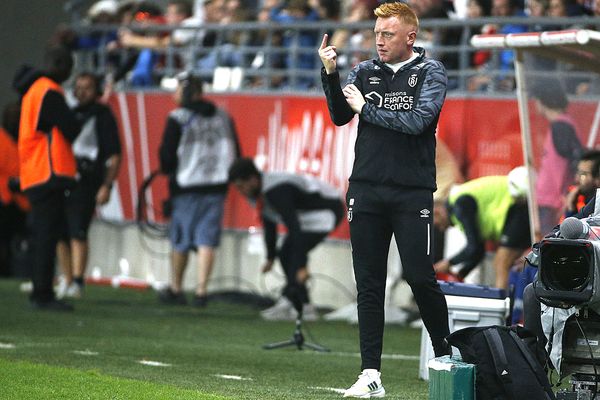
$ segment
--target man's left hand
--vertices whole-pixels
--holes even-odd
[[[366,102],[362,94],[356,86],[351,83],[343,88],[343,92],[346,98],[347,103],[348,103],[354,112],[360,114],[362,109]]]
[[[102,205],[106,204],[109,200],[110,199],[111,187],[107,185],[102,185],[98,191],[96,197],[96,201],[97,205]]]

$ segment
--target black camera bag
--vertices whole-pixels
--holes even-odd
[[[542,346],[538,344],[536,336],[523,327],[487,326],[485,327],[471,327],[458,330],[447,337],[448,342],[459,349],[463,361],[476,365],[476,399],[481,400],[554,400],[555,396],[543,367],[546,360],[546,353]]]

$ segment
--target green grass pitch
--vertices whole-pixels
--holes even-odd
[[[342,389],[352,384],[360,371],[357,326],[342,322],[306,322],[304,333],[307,340],[316,341],[332,349],[332,353],[318,353],[307,349],[300,351],[295,348],[263,350],[262,344],[291,338],[294,328],[293,322],[268,322],[261,320],[256,309],[249,306],[214,302],[204,309],[195,309],[190,306],[159,306],[154,292],[88,286],[83,299],[73,302],[77,311],[68,314],[34,311],[29,308],[26,295],[19,292],[17,280],[0,280],[0,399],[288,399],[334,399],[342,397],[332,389]],[[382,377],[389,399],[427,399],[427,383],[418,379],[418,361],[420,342],[420,330],[387,325],[384,341],[384,353],[392,356],[383,358]],[[145,365],[139,361],[163,363],[161,366]]]

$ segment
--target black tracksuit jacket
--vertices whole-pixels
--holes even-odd
[[[354,84],[361,92],[367,102],[362,109],[359,120],[358,135],[355,145],[355,159],[352,173],[349,180],[353,181],[387,185],[397,185],[435,190],[435,133],[440,112],[445,98],[447,80],[443,64],[438,61],[426,58],[422,48],[413,48],[420,55],[396,72],[378,60],[369,60],[360,63],[350,72],[346,84]],[[339,126],[346,124],[353,118],[354,113],[346,101],[339,84],[339,74],[335,72],[328,75],[322,68],[322,80],[332,121]]]

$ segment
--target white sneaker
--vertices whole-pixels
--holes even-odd
[[[31,293],[33,290],[33,285],[32,281],[24,281],[26,282],[22,282],[19,287],[20,291],[24,293]]]
[[[355,384],[345,391],[344,397],[361,398],[381,398],[385,397],[385,390],[382,384],[380,377],[381,376],[380,372],[374,369],[365,369],[358,377],[358,379]]]
[[[303,304],[302,314],[304,322],[305,321],[315,321],[319,320],[319,315],[316,308],[313,304],[305,303],[307,304]]]
[[[67,298],[80,299],[82,296],[82,289],[80,285],[74,282],[72,282],[68,287],[65,292],[64,297]]]
[[[58,284],[55,288],[56,298],[59,299],[63,299],[66,295],[69,285],[63,275],[58,278]]]
[[[261,311],[260,315],[263,319],[272,321],[279,320],[295,320],[297,313],[291,301],[284,296],[282,296],[275,304],[275,305],[265,310]]]
[[[421,318],[418,318],[410,323],[409,326],[410,328],[421,329],[423,326],[423,322]]]

